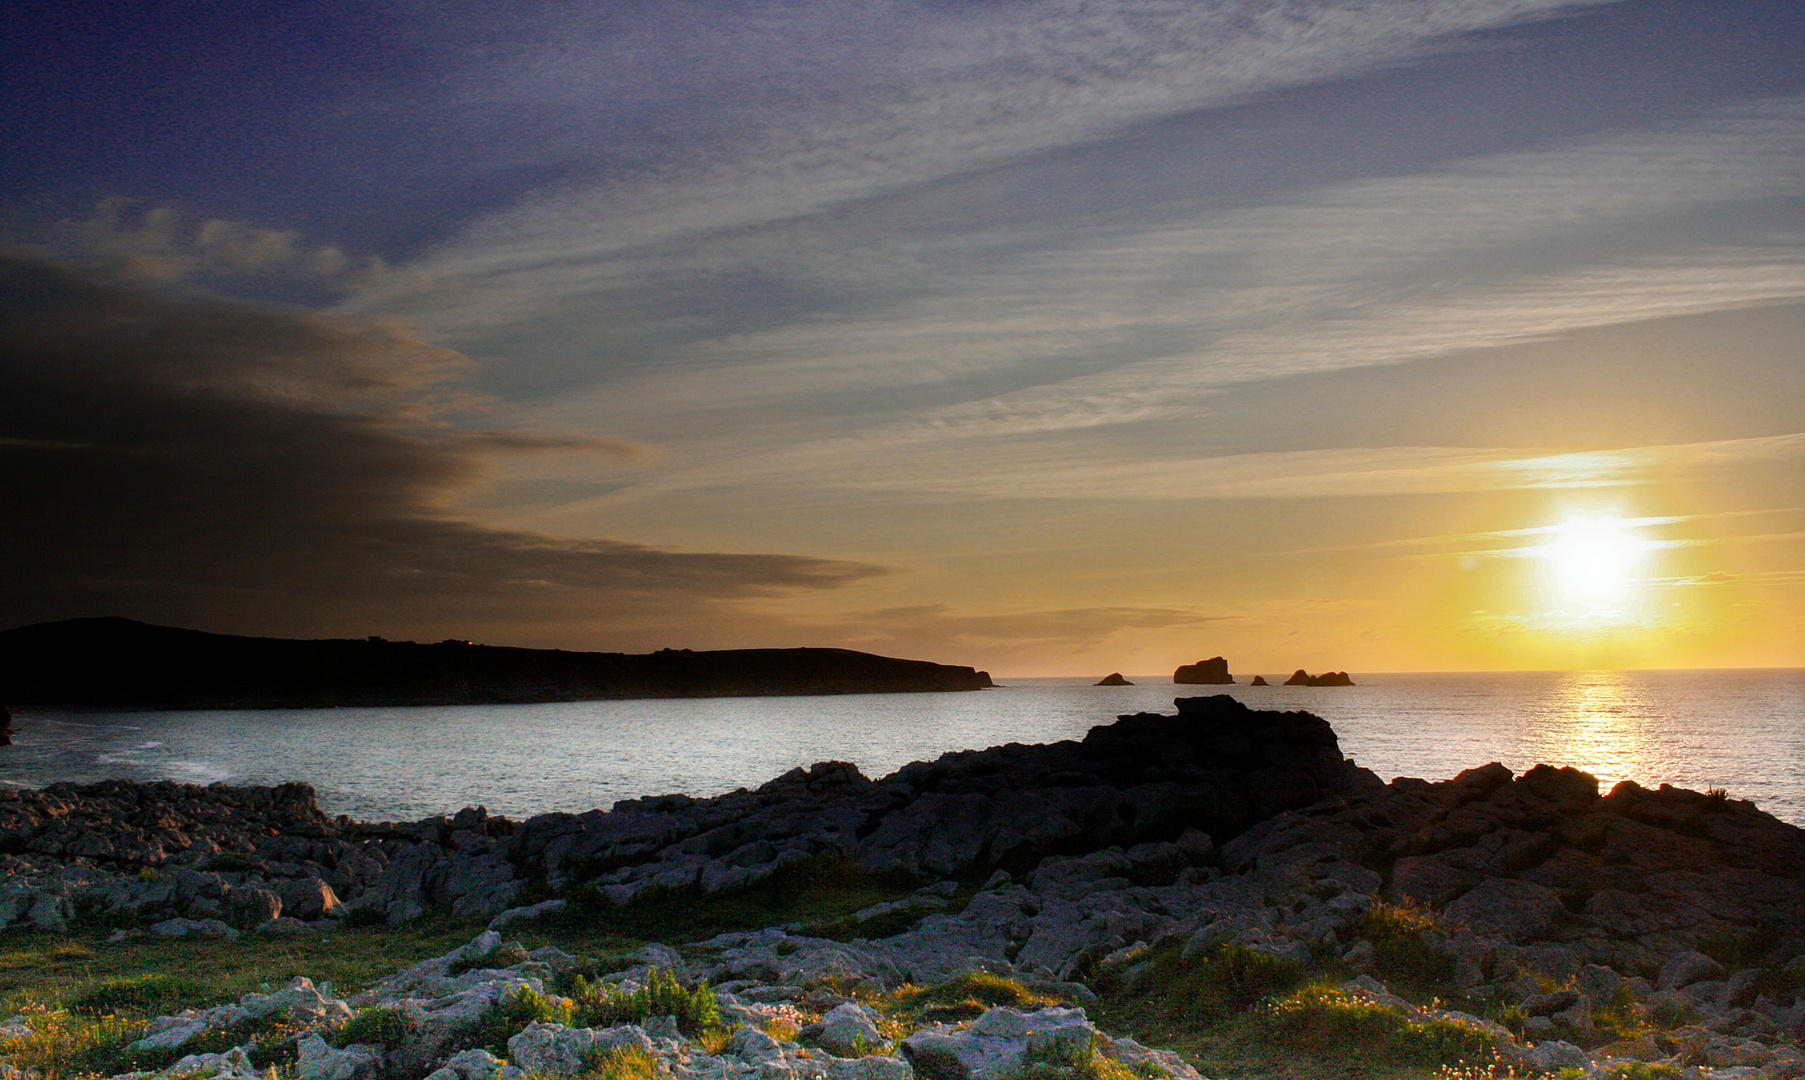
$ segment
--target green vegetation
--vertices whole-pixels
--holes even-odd
[[[1099,1042],[1094,1038],[1077,1045],[1055,1040],[1042,1047],[1031,1047],[1021,1068],[1009,1080],[1169,1080],[1169,1072],[1150,1063],[1139,1069],[1131,1068],[1102,1054]]]
[[[573,910],[532,923],[533,929],[560,939],[574,931],[586,934],[601,933],[645,941],[681,942],[701,940],[724,932],[798,923],[811,928],[831,928],[859,909],[910,895],[911,885],[862,874],[840,859],[821,859],[790,862],[763,883],[742,892],[711,896],[691,891],[673,891],[636,900],[625,906],[616,905],[591,886],[579,886],[569,891]]]
[[[1417,1020],[1390,1006],[1317,983],[1305,987],[1251,1014],[1251,1033],[1258,1035],[1260,1044],[1321,1063],[1319,1076],[1346,1075],[1349,1048],[1358,1048],[1358,1061],[1365,1070],[1437,1066],[1490,1061],[1496,1057],[1496,1037],[1474,1024],[1442,1019]]]
[[[705,983],[687,990],[672,973],[652,968],[643,988],[635,990],[578,987],[573,994],[575,1018],[579,1026],[598,1027],[629,1023],[640,1023],[652,1017],[673,1015],[681,1032],[691,1035],[719,1026],[721,1022],[714,994]]]
[[[665,1074],[659,1070],[657,1061],[649,1054],[637,1047],[618,1047],[605,1052],[592,1062],[586,1063],[586,1067],[576,1080],[664,1080]]]
[[[1452,978],[1456,961],[1437,946],[1435,924],[1428,912],[1416,907],[1375,902],[1364,914],[1356,931],[1356,936],[1370,942],[1374,949],[1374,970],[1377,977],[1391,986],[1421,993],[1431,992]]]
[[[327,1040],[331,1045],[341,1048],[355,1044],[379,1045],[386,1048],[400,1045],[409,1035],[413,1026],[401,1011],[390,1007],[374,1007],[362,1011],[332,1032]]]
[[[883,1003],[885,1010],[899,1019],[918,1023],[959,1022],[974,1019],[989,1007],[1006,1006],[1029,1010],[1062,1003],[1059,999],[1030,991],[1018,981],[980,971],[961,975],[941,984],[927,988],[905,987]]]

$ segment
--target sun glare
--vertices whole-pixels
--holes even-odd
[[[1611,519],[1573,519],[1557,530],[1553,540],[1544,548],[1546,557],[1551,560],[1562,592],[1568,596],[1604,600],[1621,595],[1629,585],[1646,543],[1629,531],[1624,521]]]

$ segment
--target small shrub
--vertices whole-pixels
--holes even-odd
[[[384,1005],[363,1010],[331,1033],[328,1042],[335,1047],[341,1048],[354,1044],[370,1044],[393,1048],[406,1040],[413,1026],[406,1015],[398,1009]]]
[[[507,1055],[507,1040],[533,1022],[572,1024],[574,1019],[572,1004],[564,999],[552,999],[525,986],[520,986],[511,994],[501,999],[491,1011],[454,1033],[453,1040],[456,1045],[482,1047],[499,1058]]]
[[[645,985],[637,990],[584,987],[583,994],[575,995],[575,1017],[580,1026],[605,1026],[627,1023],[642,1023],[650,1017],[669,1015],[675,1017],[680,1030],[691,1035],[720,1025],[718,1006],[712,990],[704,982],[692,990],[684,987],[673,973],[654,968],[649,971]]]

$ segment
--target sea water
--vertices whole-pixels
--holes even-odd
[[[21,787],[107,778],[268,784],[300,779],[314,785],[325,810],[367,820],[409,820],[480,804],[516,819],[551,810],[582,811],[636,796],[676,792],[711,795],[758,785],[796,766],[824,760],[851,761],[873,778],[949,751],[1080,738],[1092,727],[1138,710],[1171,713],[1173,697],[1226,692],[1256,708],[1305,709],[1332,721],[1345,754],[1387,779],[1402,775],[1438,780],[1495,760],[1518,772],[1540,763],[1575,766],[1595,774],[1606,788],[1620,780],[1727,790],[1792,823],[1805,825],[1805,669],[1772,670],[1355,674],[1356,687],[1174,687],[1169,675],[1137,678],[1133,687],[1096,687],[1081,679],[1022,679],[982,692],[577,702],[498,706],[110,713],[23,710],[15,717],[15,746],[0,748],[0,783]]]

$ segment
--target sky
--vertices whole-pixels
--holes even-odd
[[[1251,672],[1805,666],[1805,6],[1789,0],[1194,0],[743,0],[86,4],[22,0],[0,42],[0,626],[105,614],[229,633],[436,640],[601,650],[827,645],[975,666],[1003,676],[1157,674],[1216,654]]]

